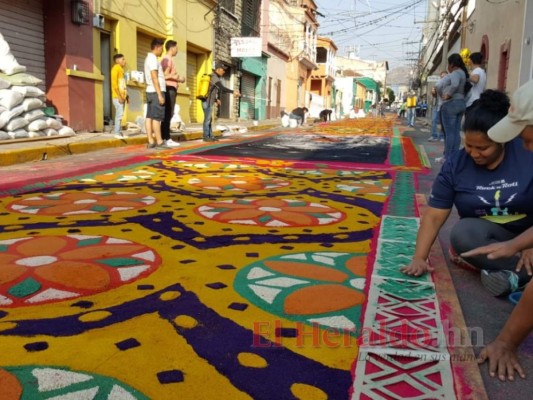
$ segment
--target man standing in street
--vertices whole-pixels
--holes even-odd
[[[161,135],[161,123],[164,119],[165,113],[165,89],[166,91],[164,72],[157,58],[162,55],[164,40],[157,38],[152,40],[151,45],[151,52],[148,53],[144,64],[144,71],[146,79],[146,89],[147,111],[145,121],[145,126],[148,142],[147,148],[166,149],[170,148],[163,142]]]
[[[124,137],[121,131],[122,120],[124,113],[125,105],[128,100],[126,82],[124,76],[124,68],[126,61],[123,54],[117,54],[113,56],[114,64],[111,70],[111,83],[112,99],[115,110],[114,131],[116,138],[123,139]]]
[[[165,45],[166,53],[165,57],[161,61],[161,65],[164,73],[166,89],[165,100],[165,115],[161,127],[161,131],[162,139],[167,146],[172,147],[176,147],[181,145],[171,139],[170,130],[171,122],[174,112],[176,101],[178,83],[182,83],[185,82],[185,78],[181,77],[177,74],[173,58],[175,57],[178,51],[177,42],[173,40],[168,40]]]
[[[437,88],[433,87],[431,92],[433,97],[432,110],[432,126],[431,135],[428,140],[429,142],[440,141],[444,141],[444,135],[441,127],[439,133],[439,124],[441,123],[440,112],[440,108],[442,104],[442,100],[440,96],[437,95],[436,89]],[[449,73],[446,71],[442,71],[440,75],[440,80]]]
[[[468,79],[472,86],[466,97],[466,114],[469,110],[480,97],[481,93],[485,91],[486,83],[487,80],[486,73],[482,66],[483,56],[481,52],[474,52],[469,57],[472,69]]]
[[[414,127],[416,115],[417,98],[414,92],[410,92],[408,96],[406,101],[407,113],[407,118],[408,126],[413,127]]]
[[[223,63],[217,62],[215,66],[214,71],[211,75],[208,94],[206,99],[202,101],[202,108],[204,113],[203,132],[203,141],[209,142],[218,140],[213,135],[212,129],[213,109],[213,104],[221,105],[220,96],[221,93],[232,93],[239,98],[240,92],[236,90],[229,89],[222,85],[220,78],[225,74],[226,67]]]

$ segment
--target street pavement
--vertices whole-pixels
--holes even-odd
[[[20,184],[26,184],[54,178],[54,174],[61,175],[67,170],[78,174],[123,161],[137,155],[141,155],[155,152],[144,147],[146,140],[144,135],[131,136],[123,140],[114,139],[111,134],[99,133],[86,133],[69,138],[23,143],[0,144],[0,189]],[[506,299],[494,298],[483,288],[476,273],[461,269],[450,263],[448,255],[449,241],[449,231],[458,218],[455,211],[439,234],[439,238],[467,326],[470,330],[475,353],[478,354],[484,344],[493,340],[503,326],[513,308],[513,304]],[[480,369],[489,399],[530,399],[533,386],[533,339],[530,335],[520,349],[520,360],[528,375],[526,379],[503,383],[488,376],[487,365],[482,365]],[[407,128],[404,135],[413,138],[416,144],[423,145],[432,163],[431,171],[428,175],[420,174],[418,192],[428,196],[432,182],[441,167],[433,161],[442,153],[443,143],[426,141],[430,134],[429,119],[419,118],[415,128]],[[232,135],[252,136],[277,126],[277,121],[269,121],[258,126],[249,125],[246,132],[239,133],[237,128],[226,132],[225,140],[231,140]],[[189,131],[175,136],[182,144],[183,149],[201,145],[201,131],[190,129]],[[400,121],[400,125],[407,125]]]

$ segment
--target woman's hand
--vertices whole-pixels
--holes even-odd
[[[518,252],[513,244],[512,239],[511,241],[499,242],[484,246],[479,247],[463,253],[459,255],[464,258],[472,257],[482,255],[486,255],[489,260],[497,259],[502,258],[509,258],[513,256]]]
[[[407,275],[414,276],[421,276],[427,272],[431,272],[435,269],[425,260],[419,259],[413,259],[410,264],[400,268],[401,272]]]
[[[525,378],[525,373],[517,358],[516,351],[516,347],[502,340],[497,339],[485,347],[481,352],[478,358],[478,364],[481,364],[488,360],[489,364],[489,373],[492,378],[497,376],[502,381],[508,380],[513,382],[516,371],[521,378]]]

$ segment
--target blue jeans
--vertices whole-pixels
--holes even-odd
[[[289,116],[290,119],[293,119],[297,121],[297,125],[302,125],[303,122],[303,118],[299,115],[295,115],[297,114],[290,113]]]
[[[443,139],[444,137],[442,130],[439,133],[438,123],[439,125],[441,117],[440,115],[440,111],[435,108],[432,111],[432,126],[431,137],[435,139]]]
[[[113,98],[113,104],[115,108],[115,113],[114,130],[115,134],[120,134],[121,132],[121,128],[122,120],[124,113],[124,103],[120,104],[119,100],[117,98]]]
[[[407,119],[408,125],[413,126],[414,128],[416,113],[416,109],[414,108],[408,108],[407,111]]]
[[[204,139],[208,139],[213,137],[212,130],[212,105],[208,103],[210,102],[205,101],[203,102],[202,103],[202,108],[204,113],[203,130],[203,137]]]
[[[462,115],[464,114],[466,106],[464,99],[452,99],[442,104],[440,111],[441,117],[441,122],[445,137],[445,142],[444,157],[447,158],[459,149],[461,141],[460,132]]]

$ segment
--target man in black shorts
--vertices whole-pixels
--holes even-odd
[[[147,148],[165,149],[169,149],[162,139],[161,132],[161,123],[164,119],[165,115],[165,93],[166,87],[164,73],[158,59],[162,55],[164,40],[157,38],[151,41],[151,52],[148,53],[144,64],[144,69],[146,81],[146,88],[147,110],[145,122],[145,126],[148,142]]]

